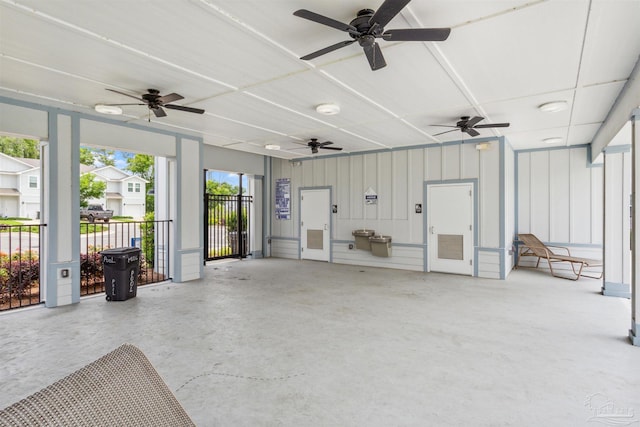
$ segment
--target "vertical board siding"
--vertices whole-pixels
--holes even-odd
[[[541,241],[549,241],[550,237],[549,228],[550,207],[549,202],[549,183],[550,179],[549,172],[549,151],[535,152],[531,153],[531,179],[530,196],[532,212],[531,213],[531,232],[537,235]]]
[[[570,178],[571,206],[571,211],[569,220],[570,236],[568,242],[589,244],[593,241],[591,224],[593,220],[592,215],[592,204],[593,192],[591,184],[591,177],[593,168],[587,168],[585,164],[585,153],[581,150],[569,150],[570,154],[570,162],[571,174]]]
[[[461,144],[455,145],[447,145],[442,148],[442,180],[455,180],[460,179],[460,169],[461,157],[460,153],[461,149]]]
[[[478,179],[479,234],[484,236],[478,246],[497,249],[505,246],[499,240],[501,223],[500,218],[500,151],[496,142],[493,150],[477,151],[474,144],[454,144],[405,150],[349,155],[302,161],[300,165],[281,159],[272,159],[272,187],[278,178],[290,178],[292,195],[292,220],[273,220],[271,256],[296,258],[298,254],[298,243],[290,238],[298,238],[299,187],[332,187],[334,198],[332,203],[338,205],[338,213],[332,215],[333,262],[360,265],[384,266],[422,271],[424,267],[424,243],[423,230],[426,212],[426,202],[423,195],[425,181]],[[353,241],[352,230],[364,228],[373,229],[377,234],[390,235],[395,244],[392,258],[373,257],[370,252],[349,250],[347,242]],[[366,205],[364,195],[369,186],[378,194],[378,202],[374,205]],[[500,256],[486,255],[481,258],[492,265]],[[423,213],[415,213],[415,204],[423,205]],[[488,274],[496,268],[490,265],[483,270]],[[273,210],[274,195],[269,205]],[[419,245],[411,247],[406,244]]]
[[[598,245],[602,243],[603,176],[601,167],[593,167],[588,160],[588,151],[586,147],[572,148],[517,152],[517,215],[518,233],[534,233],[541,241],[558,243]]]
[[[515,233],[523,232],[528,233],[531,229],[531,199],[530,194],[531,182],[530,159],[530,155],[526,154],[518,155],[516,152],[517,160],[517,169],[518,187],[515,191],[518,193],[517,208],[517,220],[518,228]]]
[[[562,150],[549,157],[549,210],[554,213],[549,216],[549,240],[555,242],[566,242],[570,241],[569,235],[570,223],[570,209],[569,205],[570,199],[570,167],[569,150]]]
[[[431,147],[424,150],[425,158],[425,165],[426,167],[424,176],[426,181],[435,181],[443,179],[442,174],[442,147]]]
[[[408,198],[412,191],[409,178],[411,169],[408,160],[408,155],[409,151],[392,152],[392,167],[393,173],[391,179],[390,191],[392,191],[391,207],[392,211],[390,219],[397,220],[408,220]],[[401,190],[406,188],[406,192]]]
[[[378,205],[377,212],[380,220],[392,220],[393,193],[405,193],[405,191],[392,191],[393,178],[395,177],[393,165],[392,153],[388,152],[386,153],[377,153],[377,177],[376,185],[372,186],[378,195]]]
[[[466,144],[461,144],[461,158],[460,167],[461,171],[460,176],[462,179],[466,179],[475,178],[479,176],[479,158],[480,152],[475,148],[475,144],[471,143]],[[496,149],[497,142],[493,144],[493,149]]]
[[[364,156],[351,156],[349,158],[350,176],[351,184],[349,197],[350,201],[351,214],[350,219],[363,219],[364,207],[363,197],[366,189],[364,186]]]
[[[499,177],[500,171],[499,150],[495,149],[480,152],[480,164],[479,168],[480,174],[478,194],[479,206],[479,246],[483,247],[500,248],[499,236],[500,238],[500,194]]]

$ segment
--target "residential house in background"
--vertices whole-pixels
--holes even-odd
[[[0,153],[0,217],[17,217],[39,219],[41,210],[40,200],[41,182],[41,168],[39,159],[16,158]],[[136,219],[141,219],[145,213],[146,179],[131,175],[113,166],[100,167],[80,165],[80,174],[90,173],[94,175],[96,180],[106,182],[107,187],[103,198],[90,200],[89,204],[100,204],[114,211],[114,216],[130,216]]]
[[[144,218],[145,212],[146,180],[138,176],[130,175],[123,171],[113,166],[106,166],[102,167],[90,167],[86,170],[81,169],[81,174],[90,173],[94,175],[96,180],[102,181],[106,182],[106,190],[104,198],[89,200],[89,204],[99,204],[105,206],[106,209],[113,210],[115,216],[128,216],[138,219]]]
[[[13,158],[13,157],[0,153],[0,215],[4,217],[22,217],[36,219],[40,218],[40,160],[36,159]]]

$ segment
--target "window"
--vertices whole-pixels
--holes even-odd
[[[135,191],[136,193],[140,193],[140,183],[135,183]]]
[[[133,189],[133,183],[129,182],[131,183],[128,183],[128,190],[126,191],[131,192],[135,191]]]
[[[29,176],[29,188],[38,188],[38,177],[36,176]]]

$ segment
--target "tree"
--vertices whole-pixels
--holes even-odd
[[[93,165],[95,161],[93,152],[88,148],[84,147],[80,147],[80,163],[86,165],[91,166]]]
[[[93,174],[86,173],[80,176],[80,207],[88,207],[88,200],[102,198],[106,190],[106,183],[103,181],[96,180]]]
[[[227,182],[220,182],[212,180],[208,180],[206,183],[206,194],[225,195],[238,195],[238,186],[233,186]]]
[[[154,176],[154,157],[150,155],[140,154],[136,154],[126,158],[127,165],[126,170],[130,171],[133,175],[139,176],[147,181],[145,188],[145,209],[148,214],[154,211],[154,198],[153,194],[149,194],[151,189],[155,189]]]
[[[144,179],[152,183],[154,179],[154,157],[149,155],[141,154],[135,154],[135,155],[126,159],[127,165],[126,169],[135,175],[139,176]]]
[[[13,157],[21,158],[40,159],[40,148],[39,141],[35,140],[4,136],[0,136],[0,152]]]
[[[102,166],[115,166],[115,160],[114,156],[115,152],[114,150],[98,149],[91,149],[94,155],[94,159]]]

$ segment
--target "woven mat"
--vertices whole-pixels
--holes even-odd
[[[149,426],[160,427],[191,426],[195,425],[143,353],[131,344],[125,344],[115,350],[63,379],[24,399],[0,411],[0,426]]]

